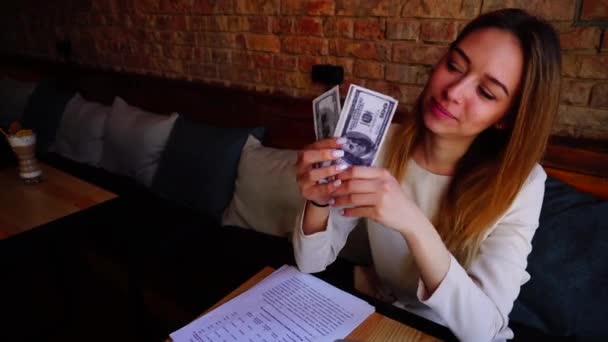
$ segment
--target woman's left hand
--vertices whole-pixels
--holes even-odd
[[[343,216],[365,217],[373,220],[383,225],[404,233],[418,220],[426,219],[424,215],[412,200],[405,194],[397,180],[391,175],[389,171],[383,168],[372,167],[354,166],[341,173],[336,177],[343,182],[333,194],[336,203],[332,205],[350,207],[344,209]]]

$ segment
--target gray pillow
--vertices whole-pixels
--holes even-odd
[[[236,178],[234,195],[229,205],[224,212],[222,224],[243,227],[278,236],[289,236],[294,228],[296,217],[301,209],[304,202],[297,185],[295,171],[295,165],[297,158],[297,151],[293,150],[272,148],[263,146],[255,137],[250,136],[244,146],[238,168],[238,174]]]
[[[116,97],[109,115],[106,119],[101,167],[111,172],[132,177],[138,182],[146,186],[150,186],[157,169],[163,151],[176,119],[179,116],[175,113],[169,116],[147,112],[127,104],[123,99]]]
[[[57,153],[69,159],[94,166],[99,166],[102,156],[103,147],[104,127],[106,119],[110,112],[111,107],[94,102],[90,102],[82,98],[80,94],[76,94],[68,103],[62,117],[57,133],[53,150]]]
[[[27,82],[23,82],[7,78],[2,78],[0,81],[0,127],[6,130],[10,123],[16,120],[21,120],[26,105],[29,98],[37,85],[35,83]]]
[[[152,190],[159,195],[175,203],[189,207],[219,223],[223,212],[233,195],[235,179],[242,149],[250,133],[262,136],[264,130],[260,128],[237,128],[215,127],[196,122],[180,117],[176,122],[162,157],[157,174],[152,185]]]

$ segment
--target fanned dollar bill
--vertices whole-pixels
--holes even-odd
[[[333,136],[336,127],[340,116],[341,108],[339,90],[339,86],[336,86],[313,100],[313,115],[316,140],[324,139]]]
[[[389,96],[355,85],[351,85],[333,136],[346,138],[346,142],[342,148],[345,152],[344,157],[334,162],[338,164],[344,163],[352,166],[371,166],[376,159],[389,127],[398,104],[397,100]]]

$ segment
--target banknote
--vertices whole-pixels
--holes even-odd
[[[313,100],[313,115],[316,140],[324,139],[332,136],[338,122],[341,111],[340,97],[339,92],[339,86],[336,86]]]
[[[351,85],[334,133],[334,137],[342,137],[347,139],[342,148],[345,156],[334,163],[340,164],[344,163],[352,166],[371,166],[376,159],[389,127],[398,104],[397,100],[389,96],[355,85]]]

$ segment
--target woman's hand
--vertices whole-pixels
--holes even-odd
[[[341,144],[344,143],[341,138],[330,138],[318,141],[306,147],[298,153],[298,159],[296,165],[296,175],[299,188],[302,195],[306,200],[313,201],[319,204],[329,204],[332,198],[332,194],[336,189],[340,185],[341,181],[332,181],[325,184],[319,184],[319,181],[338,174],[344,170],[343,166],[334,165],[320,168],[314,168],[314,164],[339,159],[344,155],[344,151],[340,150]]]
[[[400,184],[386,169],[373,167],[353,166],[336,177],[343,182],[333,193],[335,200],[335,205],[349,207],[344,209],[343,216],[365,217],[405,234],[410,227],[415,227],[420,222],[428,221],[422,212],[416,205],[403,191]]]

